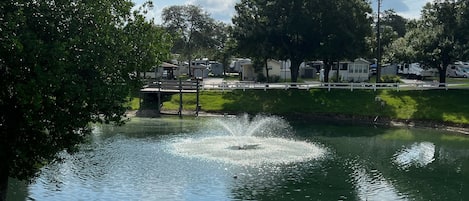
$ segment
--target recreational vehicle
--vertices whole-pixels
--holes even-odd
[[[236,59],[232,61],[230,65],[230,71],[233,72],[241,72],[242,70],[241,66],[247,64],[251,64],[251,60],[249,59]]]
[[[361,82],[369,80],[370,68],[370,62],[367,61],[363,59],[356,59],[355,61],[351,62],[350,61],[344,62],[340,62],[338,66],[337,63],[334,64],[332,69],[329,73],[329,80],[334,79],[337,77],[337,68],[339,68],[339,74],[338,76],[340,81],[355,82]],[[324,70],[320,70],[320,81],[324,81]]]
[[[452,77],[467,78],[468,76],[464,71],[462,67],[454,65],[451,65],[447,67],[446,74],[447,77]]]
[[[419,63],[412,63],[410,64],[403,64],[399,65],[398,72],[398,74],[404,75],[410,78],[411,77],[420,78],[422,75],[423,68],[421,67]]]

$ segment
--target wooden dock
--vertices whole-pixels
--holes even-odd
[[[199,92],[201,88],[201,84],[200,80],[196,79],[197,80],[189,80],[185,81],[179,80],[165,80],[154,82],[144,86],[139,92],[145,96],[141,97],[141,102],[146,97],[150,97],[152,93],[157,95],[157,102],[158,114],[162,113],[161,112],[162,102],[162,95],[173,94],[180,94],[178,115],[181,116],[182,114],[182,110],[183,106],[182,99],[184,93],[196,93],[197,95],[196,105],[196,109],[195,113],[197,117],[200,110],[199,97]],[[142,104],[140,101],[140,107]]]
[[[197,90],[200,88],[199,81],[195,80],[196,81],[169,80],[163,80],[165,81],[161,81],[153,82],[149,84],[144,86],[140,91],[143,93],[162,93],[160,92],[167,93],[197,93]]]

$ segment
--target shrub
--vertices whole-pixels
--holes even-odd
[[[257,82],[266,82],[267,80],[267,78],[263,75],[265,74],[259,73],[257,75]]]
[[[281,77],[277,75],[273,75],[275,76],[270,76],[270,81],[271,83],[275,83],[280,82]]]
[[[394,83],[401,82],[400,79],[400,77],[396,75],[384,75],[386,76],[382,76],[380,80],[382,81],[380,82],[389,83]]]

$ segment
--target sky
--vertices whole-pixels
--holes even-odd
[[[191,4],[199,6],[209,13],[211,17],[217,20],[222,21],[226,23],[231,23],[231,19],[235,12],[234,5],[240,0],[153,0],[154,9],[149,12],[148,17],[153,18],[157,24],[161,24],[161,13],[163,8],[174,5],[184,5]],[[393,9],[398,14],[406,18],[411,19],[415,19],[420,17],[420,12],[422,8],[427,2],[431,2],[433,0],[382,0],[382,10]],[[136,7],[143,4],[146,0],[132,0],[136,5]],[[377,10],[377,0],[372,0],[372,6],[375,13]]]

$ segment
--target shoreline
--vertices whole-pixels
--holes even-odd
[[[393,119],[385,117],[380,117],[362,116],[343,114],[319,114],[293,113],[291,114],[271,114],[285,117],[287,119],[305,121],[312,121],[339,122],[353,124],[386,126],[400,128],[424,128],[441,130],[458,133],[462,135],[469,135],[469,124],[459,124],[448,122],[442,122],[427,120],[423,120],[411,119],[407,120],[399,119]],[[125,113],[126,118],[138,117],[143,118],[159,118],[163,116],[177,116],[179,111],[165,110],[159,114],[154,110],[147,110],[143,111],[135,110],[130,110]],[[213,117],[229,115],[237,115],[241,113],[227,112],[213,112],[199,111],[199,116],[206,117]],[[195,116],[195,111],[182,110],[182,116]]]

